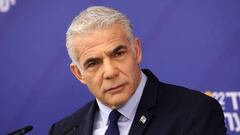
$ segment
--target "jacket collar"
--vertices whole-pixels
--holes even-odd
[[[90,106],[86,112],[82,112],[85,114],[77,114],[79,115],[74,118],[77,118],[73,121],[73,125],[77,125],[75,126],[77,127],[75,131],[71,133],[68,134],[71,135],[80,135],[78,134],[85,135],[92,135],[94,119],[95,119],[95,115],[97,110],[98,110],[98,106],[96,102],[96,100],[94,100],[89,103],[90,105]]]
[[[151,118],[154,111],[154,109],[157,103],[157,96],[159,91],[157,90],[159,87],[159,82],[158,80],[153,74],[150,70],[144,69],[143,71],[147,76],[148,77],[144,90],[140,103],[138,107],[137,112],[135,116],[134,120],[130,129],[129,135],[135,134],[133,135],[139,135],[143,134],[144,130],[148,124]]]

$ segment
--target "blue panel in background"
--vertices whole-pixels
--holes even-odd
[[[240,0],[204,0],[200,1],[194,0],[157,0],[149,1],[145,0],[139,1],[135,0],[127,1],[91,0],[80,0],[76,1],[60,0],[43,0],[39,1],[23,0],[0,0],[0,109],[0,134],[5,134],[12,131],[30,124],[34,126],[33,131],[28,135],[42,135],[47,134],[52,123],[75,111],[88,101],[94,98],[89,92],[87,88],[81,84],[74,78],[69,69],[70,60],[68,57],[65,46],[65,33],[73,18],[82,10],[89,6],[96,5],[103,5],[115,8],[126,14],[130,19],[134,26],[134,34],[141,38],[143,50],[143,60],[141,66],[144,68],[150,68],[158,77],[162,81],[187,87],[198,90],[216,98],[223,107],[229,135],[236,135],[240,133],[240,69],[240,13]]]

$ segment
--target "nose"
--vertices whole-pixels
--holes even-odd
[[[103,75],[104,79],[108,79],[107,80],[116,78],[118,75],[118,71],[116,66],[114,62],[113,63],[110,59],[106,59],[105,61],[104,59],[103,66],[104,70]]]

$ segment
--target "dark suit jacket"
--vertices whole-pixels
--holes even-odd
[[[158,80],[149,70],[142,70],[148,77],[141,100],[138,107],[134,120],[130,129],[129,135],[226,135],[226,130],[224,122],[224,118],[223,113],[221,107],[216,100],[203,94],[199,92],[190,90],[185,88],[160,82]],[[52,127],[49,133],[51,135],[60,135],[68,133],[72,135],[91,135],[94,121],[95,113],[98,109],[98,106],[95,99],[84,106],[79,110],[71,115],[56,123]],[[146,118],[146,122],[144,123],[139,119],[143,116],[147,117]]]

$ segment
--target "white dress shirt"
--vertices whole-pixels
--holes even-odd
[[[120,135],[128,135],[131,126],[136,113],[136,111],[142,95],[144,87],[146,83],[147,79],[146,75],[142,72],[141,73],[141,80],[135,92],[125,105],[117,110],[122,114],[119,119],[118,121],[118,125],[120,133]],[[99,111],[96,112],[93,128],[93,135],[104,135],[104,134],[108,127],[109,122],[108,117],[112,109],[107,106],[103,104],[97,99],[96,99],[99,107]]]

